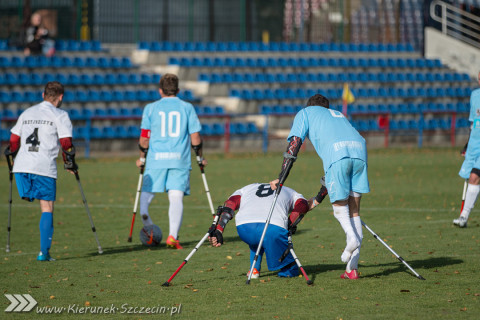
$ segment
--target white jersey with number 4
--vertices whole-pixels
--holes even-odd
[[[12,133],[21,137],[21,141],[20,148],[14,162],[13,172],[20,173],[31,173],[57,179],[56,159],[58,155],[60,147],[59,142],[60,138],[72,137],[72,124],[67,112],[57,108],[49,102],[45,101],[25,110],[19,117],[16,124],[11,130]]]
[[[234,192],[231,196],[241,196],[240,206],[235,218],[237,226],[248,223],[265,223],[267,219],[274,197],[275,191],[271,189],[269,184],[254,183],[246,186]],[[297,200],[304,199],[303,195],[298,193],[292,189],[287,187],[283,187],[277,199],[271,218],[270,223],[279,227],[287,229],[288,227],[288,215],[293,208]]]

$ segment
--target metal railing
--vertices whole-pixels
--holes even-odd
[[[441,24],[441,31],[445,34],[455,38],[478,48],[480,48],[480,17],[465,11],[459,8],[440,0],[434,0],[430,6],[430,17],[435,21]]]

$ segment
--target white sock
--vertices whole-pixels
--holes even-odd
[[[168,190],[169,206],[169,235],[172,235],[176,239],[178,239],[178,233],[180,229],[182,221],[183,215],[183,202],[184,192],[177,190]]]
[[[351,218],[351,222],[354,227],[354,230],[356,234],[358,240],[360,244],[358,248],[354,250],[350,259],[348,263],[347,262],[346,272],[350,272],[355,269],[358,269],[358,264],[360,256],[360,250],[363,237],[363,233],[360,215],[355,217]]]
[[[144,227],[145,226],[153,225],[153,222],[150,217],[148,209],[151,202],[155,196],[155,194],[150,192],[146,192],[142,191],[140,197],[140,213]]]
[[[346,235],[346,242],[347,244],[341,257],[341,260],[346,263],[349,261],[352,254],[355,249],[360,245],[355,234],[349,215],[349,209],[348,205],[344,206],[333,206],[334,214],[335,218],[338,220],[344,231]]]
[[[464,207],[460,215],[464,217],[468,220],[469,215],[474,206],[478,196],[480,189],[480,185],[476,185],[468,184],[465,200],[464,205]]]

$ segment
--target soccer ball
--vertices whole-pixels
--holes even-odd
[[[161,242],[162,238],[162,232],[159,226],[155,225],[149,225],[151,226],[146,226],[141,229],[140,234],[140,240],[142,244],[148,247],[158,246]]]

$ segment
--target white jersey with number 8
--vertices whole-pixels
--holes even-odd
[[[12,133],[21,137],[21,143],[20,148],[14,162],[13,172],[20,173],[31,173],[57,179],[57,174],[56,159],[60,150],[59,139],[63,138],[72,137],[72,124],[67,112],[57,108],[49,102],[45,101],[26,109],[18,119],[16,124],[11,130]]]
[[[247,223],[265,223],[269,213],[274,197],[275,191],[271,189],[269,184],[263,184],[255,183],[246,186],[234,192],[231,196],[241,195],[241,200],[239,209],[235,217],[236,225],[241,225]],[[295,205],[296,201],[299,199],[305,199],[302,194],[298,193],[292,189],[284,186],[278,196],[271,218],[270,223],[285,229],[288,229],[288,215]]]

